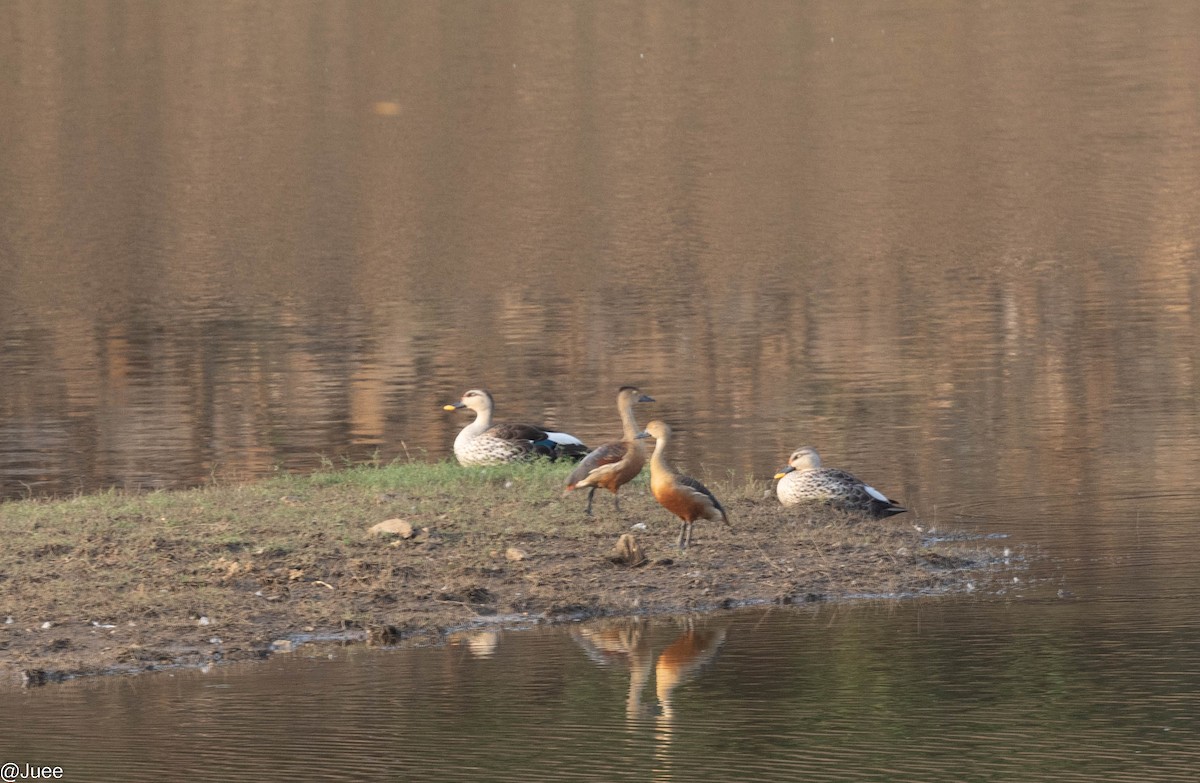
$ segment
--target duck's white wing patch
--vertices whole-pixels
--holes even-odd
[[[863,489],[873,498],[881,502],[887,503],[891,503],[890,499],[877,490],[870,486],[864,484]]]
[[[550,431],[546,431],[547,437],[552,441],[560,445],[573,445],[584,446],[582,441],[574,436],[566,433]]]

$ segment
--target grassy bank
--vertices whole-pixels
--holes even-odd
[[[584,493],[560,497],[568,466],[548,463],[467,469],[445,462],[355,468],[244,484],[145,494],[111,492],[59,500],[29,500],[0,504],[0,682],[49,674],[134,669],[263,655],[276,640],[307,634],[341,634],[389,643],[402,639],[434,640],[441,630],[482,620],[711,609],[759,601],[791,602],[855,594],[889,594],[961,588],[988,556],[955,543],[927,547],[908,519],[861,521],[827,512],[785,510],[771,497],[767,483],[709,484],[729,509],[733,528],[698,524],[692,548],[682,555],[674,549],[677,521],[650,498],[644,476],[623,491],[622,513],[613,511],[610,495],[597,493],[595,520],[583,516]],[[608,558],[619,535],[639,522],[647,529],[633,531],[650,561],[641,567],[614,564]],[[406,520],[415,528],[410,538],[369,533],[374,524],[393,518]]]

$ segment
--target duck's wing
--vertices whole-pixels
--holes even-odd
[[[862,481],[852,474],[843,470],[832,468],[821,468],[814,472],[814,477],[826,484],[833,486],[851,487],[856,486],[860,487],[865,485]]]
[[[577,461],[583,458],[588,452],[588,447],[578,438],[568,433],[547,430],[547,440],[540,445],[547,445],[551,453],[552,458],[565,458]]]
[[[869,503],[871,513],[876,517],[881,518],[907,512],[907,508],[892,500],[871,486],[863,484],[863,489],[866,495],[870,498]]]
[[[566,433],[546,430],[533,425],[512,423],[498,423],[489,428],[485,434],[498,439],[522,445],[534,454],[547,457],[551,459],[568,458],[576,460],[582,458],[587,452],[587,447],[577,438]]]
[[[596,470],[604,466],[618,463],[625,459],[629,452],[630,445],[623,441],[613,441],[601,445],[586,455],[569,476],[566,482],[568,487],[572,487]]]
[[[688,476],[678,475],[677,479],[679,483],[687,487],[693,491],[707,498],[708,500],[728,523],[728,516],[726,511],[720,502],[710,490],[699,481]]]
[[[521,440],[533,442],[548,440],[548,432],[532,425],[509,423],[496,423],[485,432],[490,435],[499,439],[517,441]]]
[[[827,488],[832,499],[839,499],[850,506],[865,510],[877,517],[884,517],[904,513],[907,509],[889,498],[881,492],[865,483],[850,473],[836,469],[822,469],[819,478],[823,486]]]

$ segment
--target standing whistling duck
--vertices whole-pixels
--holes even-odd
[[[671,429],[666,423],[657,420],[649,423],[646,428],[638,437],[654,437],[657,441],[650,461],[651,477],[651,490],[657,501],[666,509],[681,519],[681,527],[678,542],[680,550],[685,550],[690,542],[694,521],[698,519],[719,520],[729,524],[726,511],[712,493],[700,481],[678,473],[666,462],[664,453],[671,435]]]
[[[577,438],[571,435],[524,424],[492,424],[494,401],[488,390],[472,389],[464,393],[459,402],[442,406],[448,411],[466,408],[476,412],[476,419],[461,430],[454,442],[454,453],[459,463],[465,466],[490,465],[527,460],[537,456],[578,458],[587,452],[586,446]]]
[[[593,496],[598,487],[606,488],[614,494],[614,507],[620,512],[618,490],[640,473],[646,461],[645,450],[638,437],[639,433],[634,414],[634,403],[654,402],[653,398],[643,394],[636,387],[623,386],[618,390],[617,405],[622,423],[622,440],[604,443],[586,456],[567,478],[564,495],[577,488],[588,487],[589,491],[585,515],[592,516]]]
[[[821,467],[821,460],[816,450],[810,447],[802,447],[793,452],[788,459],[788,465],[774,476],[779,480],[776,491],[780,501],[785,507],[809,503],[823,503],[849,512],[864,513],[875,518],[882,518],[905,512],[906,508],[891,500],[882,493],[845,471]]]

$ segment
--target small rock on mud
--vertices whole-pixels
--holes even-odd
[[[369,533],[376,536],[387,535],[396,536],[403,539],[409,539],[413,537],[415,533],[414,526],[410,522],[397,518],[392,518],[376,524],[370,528]]]
[[[633,567],[644,565],[649,560],[633,535],[627,533],[621,535],[609,559],[612,562]]]
[[[389,646],[397,644],[401,639],[401,631],[396,626],[390,625],[373,625],[367,627],[367,644],[373,646]]]
[[[27,688],[39,687],[45,685],[48,680],[47,673],[41,669],[26,669],[21,672],[22,685]]]

